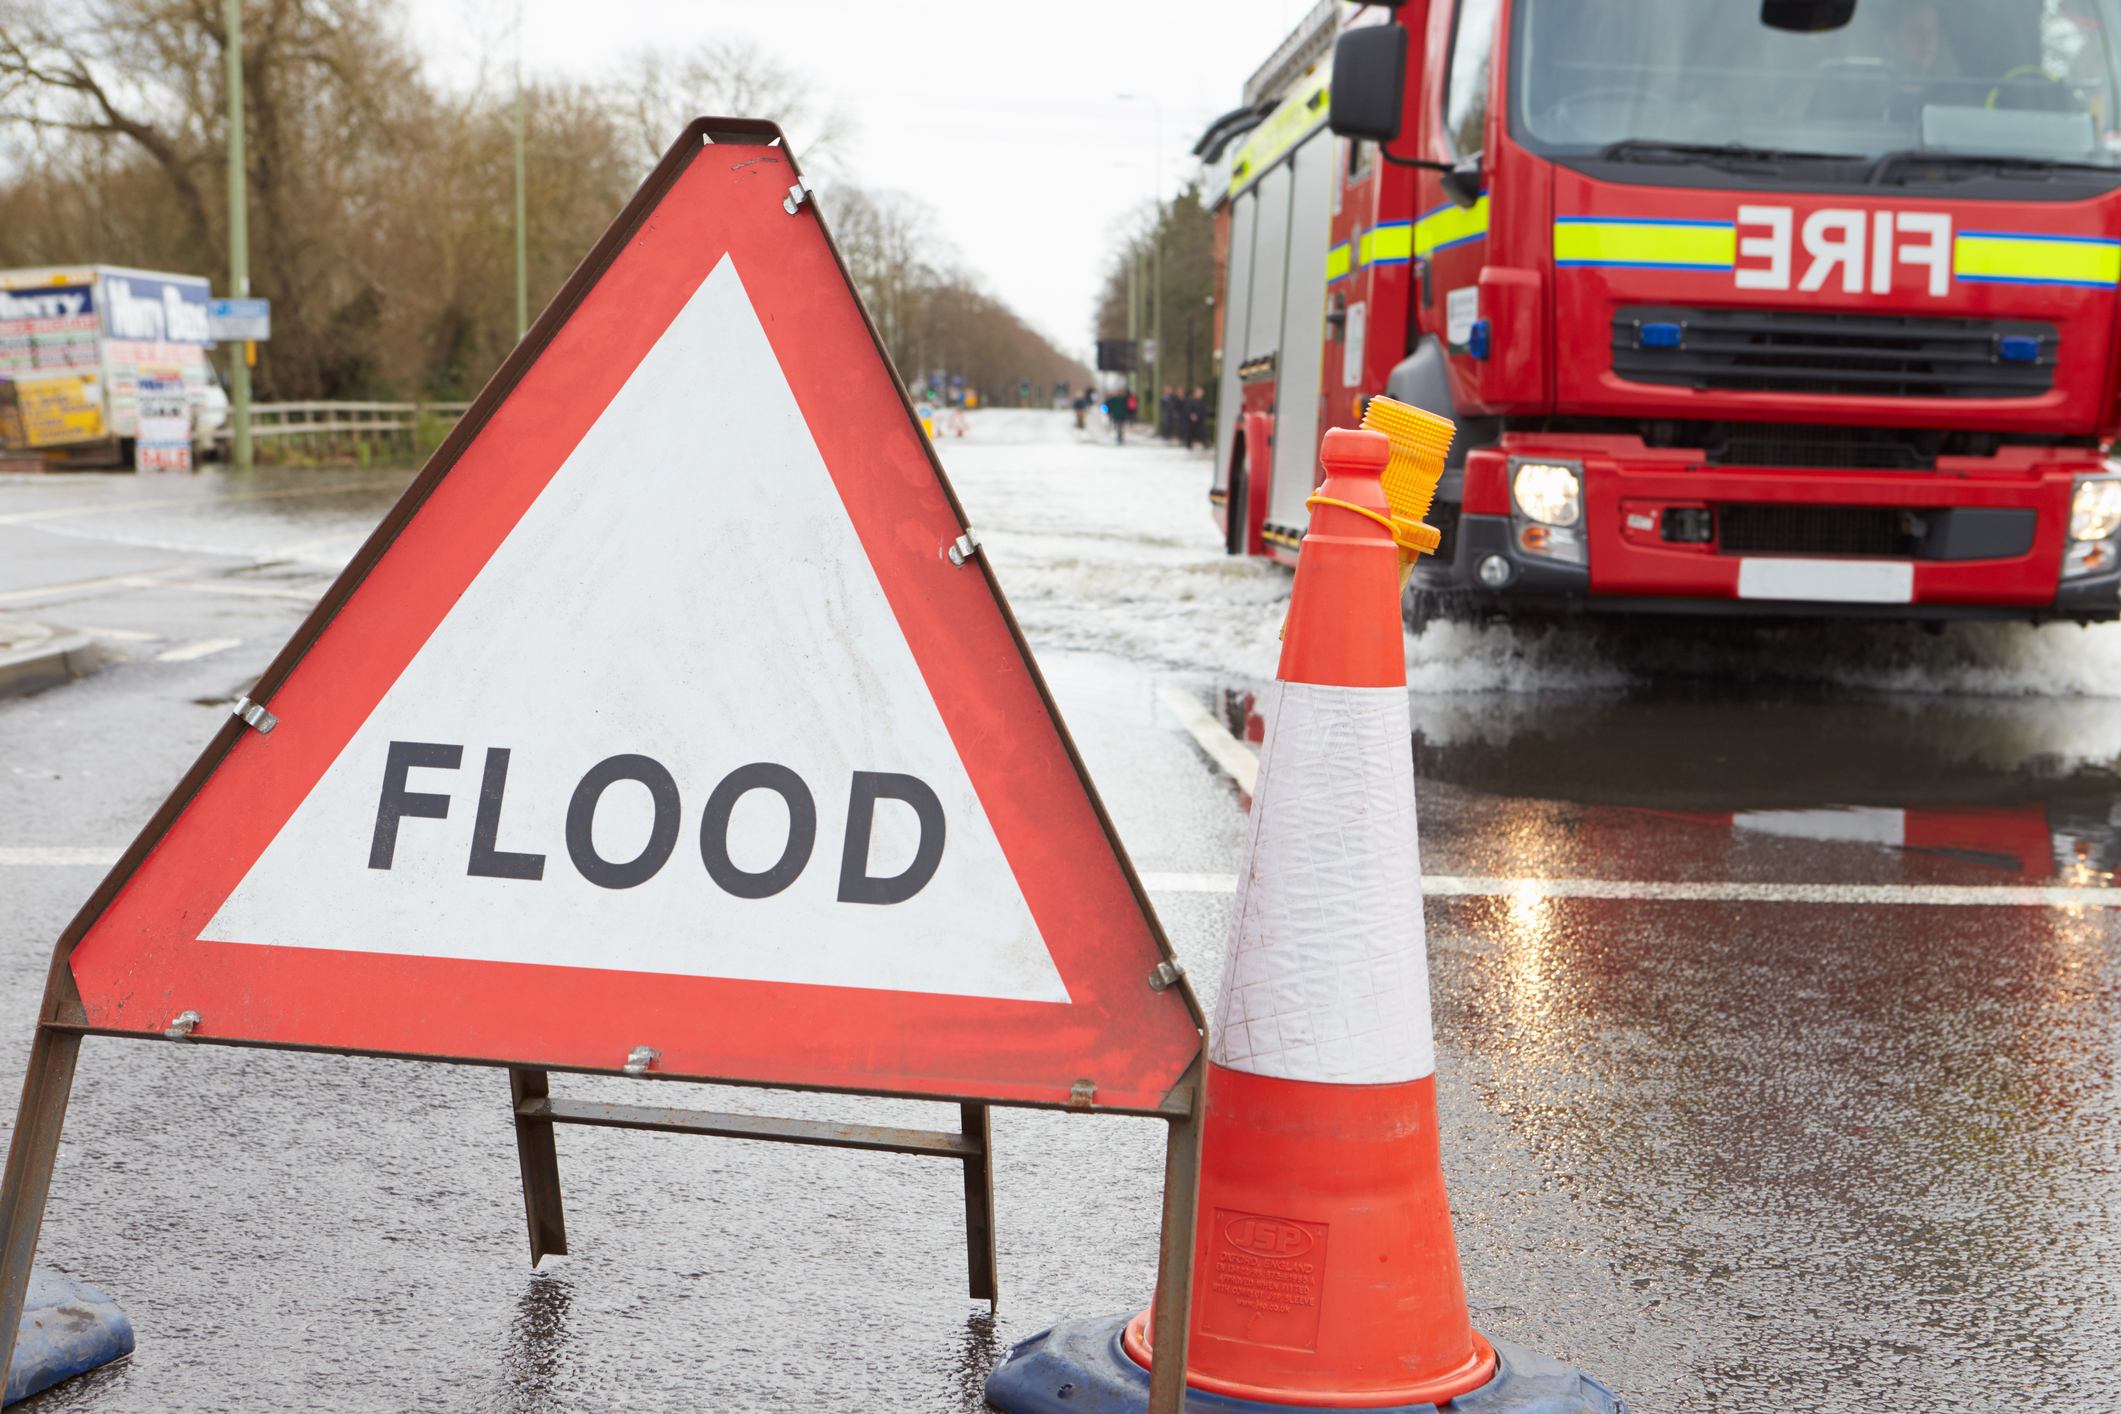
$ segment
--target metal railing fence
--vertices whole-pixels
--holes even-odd
[[[469,402],[304,401],[252,404],[252,439],[260,441],[302,439],[299,445],[302,451],[358,450],[359,444],[378,441],[414,443],[425,419],[446,429],[467,411]],[[233,435],[232,420],[213,433],[215,441],[226,445]]]

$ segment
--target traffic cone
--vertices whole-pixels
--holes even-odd
[[[1350,1406],[1439,1403],[1490,1381],[1496,1356],[1470,1325],[1441,1171],[1400,596],[1401,552],[1382,478],[1392,454],[1386,434],[1334,429],[1321,449],[1326,473],[1301,550],[1278,676],[1267,703],[1265,736],[1209,1057],[1188,1383],[1196,1389],[1268,1403]],[[1147,1312],[1127,1328],[1127,1353],[1147,1367],[1154,1357]]]
[[[1381,481],[1394,447],[1385,432],[1333,429],[1321,449],[1327,475],[1310,506],[1261,752],[1206,1075],[1186,1384],[1216,1410],[1290,1406],[1403,1410],[1445,1404],[1470,1413],[1619,1414],[1625,1409],[1602,1385],[1571,1368],[1472,1330],[1441,1171],[1400,596],[1404,530]],[[1019,1344],[987,1383],[988,1402],[1010,1414],[1145,1408],[1156,1338],[1147,1310],[1131,1319],[1065,1323]]]

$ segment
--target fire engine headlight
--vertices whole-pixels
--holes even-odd
[[[1516,467],[1513,478],[1513,493],[1516,506],[1527,519],[1549,526],[1567,527],[1576,525],[1582,518],[1581,482],[1577,470],[1571,465],[1541,462],[1524,462]],[[2121,503],[2117,503],[2117,514],[2121,514]]]
[[[2121,479],[2082,480],[2075,488],[2069,524],[2069,538],[2073,541],[2096,541],[2110,538],[2121,526]]]

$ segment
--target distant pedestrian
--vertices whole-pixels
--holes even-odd
[[[1203,388],[1196,387],[1183,402],[1181,415],[1185,447],[1189,450],[1197,443],[1206,446],[1205,424],[1207,413],[1207,406]]]
[[[1181,401],[1176,389],[1167,384],[1162,390],[1159,406],[1159,437],[1166,442],[1177,440],[1180,433]]]
[[[1124,445],[1126,425],[1133,417],[1136,406],[1136,399],[1130,391],[1122,387],[1109,393],[1104,404],[1104,409],[1114,430],[1116,445]]]
[[[1086,430],[1086,413],[1094,401],[1091,390],[1087,388],[1072,401],[1076,431],[1081,432]]]

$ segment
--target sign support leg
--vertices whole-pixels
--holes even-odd
[[[78,1033],[56,1031],[40,1025],[34,1042],[16,1125],[10,1144],[4,1180],[0,1180],[0,1352],[0,1379],[12,1358],[81,1041]]]
[[[990,1109],[986,1104],[962,1104],[961,1126],[964,1137],[978,1141],[979,1154],[964,1161],[964,1177],[970,1296],[989,1300],[991,1310],[998,1309],[998,1287]]]
[[[567,1245],[553,1122],[525,1117],[524,1101],[549,1099],[548,1073],[542,1070],[509,1068],[514,1121],[533,1268],[547,1255],[567,1255]]]
[[[1169,1118],[1158,1279],[1153,1306],[1154,1357],[1147,1414],[1183,1414],[1190,1320],[1200,1164],[1200,1124],[1204,1105],[1202,1064],[1197,1058],[1188,1074],[1190,1102],[1187,1114]]]

